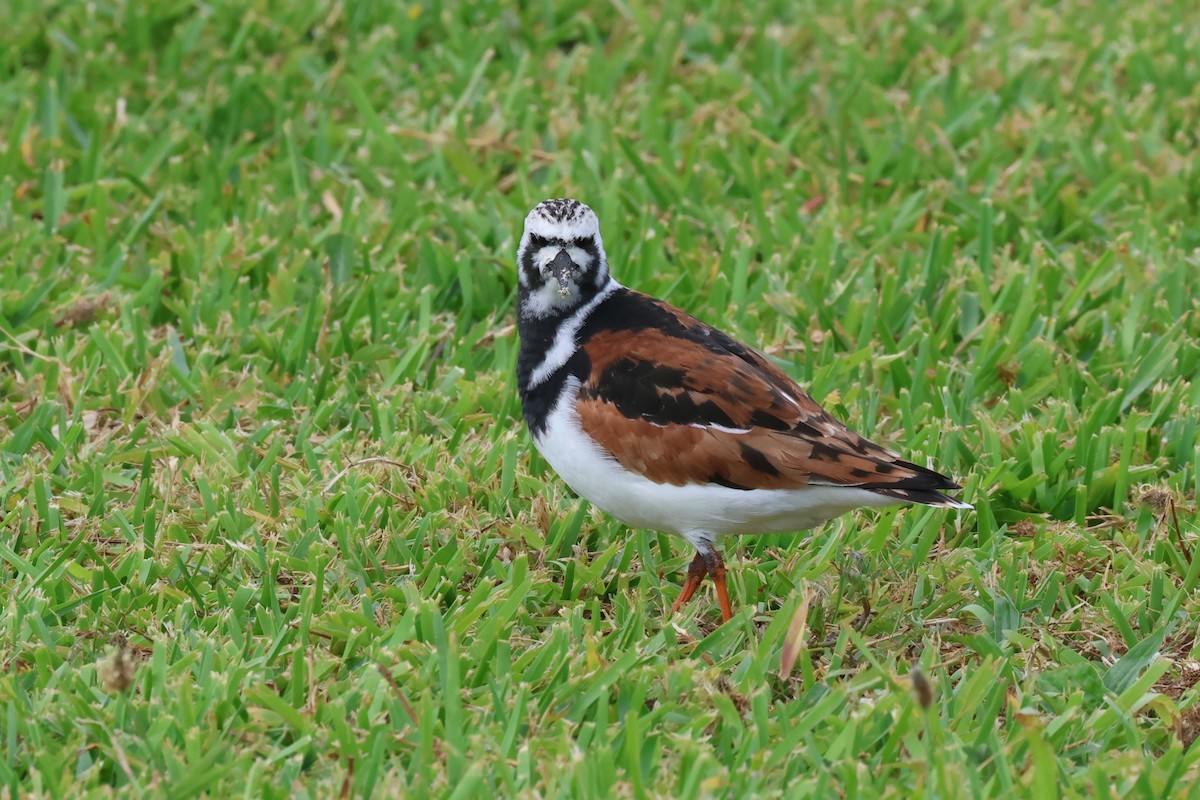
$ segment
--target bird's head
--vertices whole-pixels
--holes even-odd
[[[517,255],[521,315],[531,317],[544,317],[569,311],[592,297],[609,282],[610,278],[596,215],[587,205],[572,199],[549,199],[538,204],[527,215]]]

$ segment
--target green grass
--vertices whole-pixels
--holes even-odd
[[[1200,797],[1198,649],[1200,426],[1200,13],[1190,1],[1061,4],[936,2],[912,9],[880,1],[666,3],[386,3],[6,2],[0,69],[0,796],[531,797]],[[514,251],[523,215],[538,199],[575,195],[597,209],[616,276],[759,344],[854,428],[962,479],[975,513],[914,509],[848,515],[815,532],[726,542],[737,617],[723,627],[709,588],[678,618],[667,614],[691,554],[683,541],[623,527],[579,502],[532,451],[515,398]],[[852,627],[865,599],[876,612],[861,632]],[[780,675],[790,628],[796,664]],[[912,669],[926,676],[932,696],[913,690]]]

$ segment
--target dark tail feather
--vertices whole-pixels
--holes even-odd
[[[962,488],[951,479],[935,471],[907,461],[897,461],[896,464],[912,471],[916,474],[889,487],[865,487],[878,494],[894,498],[901,501],[938,507],[969,509],[974,508],[969,504],[944,494],[940,490],[957,490]]]
[[[970,509],[974,508],[969,504],[932,489],[921,489],[877,488],[871,487],[870,492],[894,498],[900,501],[938,507],[943,507],[963,509]]]

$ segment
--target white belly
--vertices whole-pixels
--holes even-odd
[[[766,533],[807,530],[857,507],[893,505],[900,501],[858,488],[816,486],[794,490],[740,490],[712,484],[678,486],[657,483],[624,469],[582,431],[577,414],[566,400],[578,390],[578,381],[572,377],[535,445],[555,471],[574,491],[625,524],[684,536],[695,544],[729,534]]]

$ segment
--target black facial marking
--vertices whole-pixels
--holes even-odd
[[[554,281],[539,268],[536,257],[545,247],[557,247],[564,251],[568,248],[578,248],[586,253],[587,257],[574,262],[573,279],[578,289],[572,303],[559,306],[550,314],[564,316],[590,300],[608,281],[607,270],[603,267],[602,250],[595,236],[585,236],[568,239],[555,239],[531,233],[528,240],[518,253],[518,267],[524,277],[518,288],[519,308],[523,307],[525,299],[532,293],[544,288],[547,283]]]
[[[599,262],[599,249],[593,236],[578,238],[571,241],[569,245],[582,249],[590,258],[590,263],[593,268],[597,266]]]

